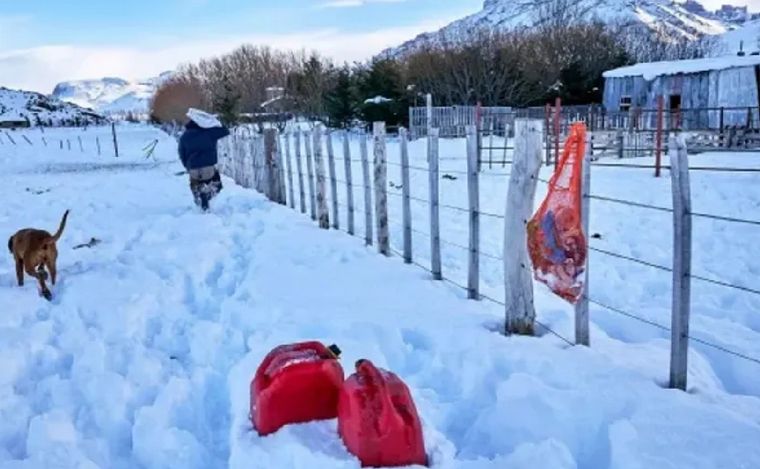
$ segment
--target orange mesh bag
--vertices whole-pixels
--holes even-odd
[[[585,149],[586,128],[584,123],[574,123],[572,127],[556,170],[548,185],[548,193],[540,207],[527,226],[529,254],[533,265],[536,280],[543,282],[556,294],[573,304],[577,303],[583,292],[583,274],[585,270],[587,254],[586,241],[581,223],[581,198],[582,168]]]

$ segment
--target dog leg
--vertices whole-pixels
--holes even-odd
[[[45,264],[50,274],[51,281],[52,285],[56,285],[57,269],[55,261],[52,261],[48,260]]]
[[[36,271],[36,266],[28,262],[25,262],[25,269],[28,274],[38,280],[39,289],[42,296],[49,301],[52,300],[52,293],[48,288],[45,283],[44,277]]]
[[[20,287],[24,285],[24,264],[22,259],[18,258],[15,259],[16,266],[16,270],[17,282]]]

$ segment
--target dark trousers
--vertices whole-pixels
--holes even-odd
[[[190,170],[190,187],[196,204],[203,210],[208,210],[210,201],[221,191],[223,187],[220,175],[218,171],[215,167],[206,167],[198,169]]]

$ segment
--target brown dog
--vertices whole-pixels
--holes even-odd
[[[45,268],[49,271],[52,283],[55,286],[57,271],[56,264],[58,253],[56,243],[60,238],[65,227],[69,211],[67,210],[64,214],[57,232],[53,235],[44,230],[32,229],[23,229],[11,236],[8,242],[8,247],[15,260],[18,285],[23,287],[24,281],[24,271],[39,281],[40,294],[48,300],[52,300],[52,294],[45,283],[47,276]]]

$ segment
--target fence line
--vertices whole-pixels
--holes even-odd
[[[477,128],[468,128],[467,171],[441,171],[437,129],[429,129],[427,152],[428,168],[410,165],[405,130],[401,130],[401,163],[387,161],[385,134],[382,125],[376,125],[373,135],[374,179],[369,176],[369,155],[366,135],[359,136],[361,159],[352,159],[347,134],[343,134],[343,158],[346,173],[341,179],[331,170],[329,175],[331,187],[343,183],[347,191],[346,204],[338,200],[337,189],[332,191],[333,207],[343,208],[349,221],[355,212],[365,215],[365,243],[369,245],[377,240],[379,250],[385,254],[395,253],[406,262],[422,268],[435,279],[448,282],[467,292],[468,297],[475,300],[486,300],[502,306],[506,314],[505,330],[510,333],[532,333],[535,324],[570,344],[574,343],[536,320],[532,297],[533,281],[525,240],[525,222],[532,214],[536,183],[550,183],[537,175],[544,152],[542,122],[518,120],[516,124],[515,146],[516,150],[509,175],[509,191],[504,215],[480,211],[478,181],[490,173],[477,171]],[[687,352],[690,341],[757,363],[760,359],[693,336],[688,330],[689,285],[692,280],[759,295],[760,290],[691,272],[688,260],[691,248],[686,235],[678,233],[674,238],[674,253],[681,252],[681,259],[675,259],[672,267],[612,251],[589,243],[588,251],[673,274],[674,294],[671,310],[673,315],[671,327],[636,315],[598,300],[587,289],[576,312],[576,344],[588,344],[588,308],[581,305],[585,303],[637,320],[672,334],[671,387],[686,389]],[[688,168],[683,137],[669,137],[671,165],[660,167],[671,171],[674,195],[686,203],[671,208],[592,193],[591,188],[591,168],[611,167],[635,170],[637,165],[611,165],[591,163],[593,145],[587,145],[589,152],[584,158],[583,207],[584,221],[593,207],[591,202],[609,203],[672,214],[675,225],[687,230],[694,216],[721,222],[760,225],[760,221],[694,212],[689,207],[688,172],[720,169],[711,167]],[[440,203],[438,183],[443,172],[467,174],[469,207]],[[504,263],[505,301],[496,300],[480,292],[480,258]],[[502,255],[482,251],[480,244],[479,224],[483,216],[505,221],[505,251]],[[467,253],[467,286],[453,281],[442,270],[441,245],[450,246]],[[440,234],[440,209],[468,215],[469,243],[453,241]],[[430,266],[426,266],[414,257],[412,233],[430,238]],[[429,197],[412,195],[409,170],[428,173]],[[429,232],[413,226],[411,202],[429,206],[430,212]],[[387,214],[386,196],[401,198],[402,219],[381,221]],[[399,192],[388,190],[385,171],[389,165],[399,168],[402,184]],[[390,224],[400,228],[403,235],[403,252],[398,251],[390,242],[388,228]],[[353,188],[351,164],[360,161],[364,181],[359,188]],[[364,208],[353,207],[353,190],[364,188]],[[350,222],[340,229],[360,238]],[[321,150],[315,142],[314,155],[318,160]],[[300,205],[305,210],[303,194]],[[652,170],[652,165],[639,165]],[[256,170],[267,170],[264,165]],[[328,142],[328,159],[331,152]]]

